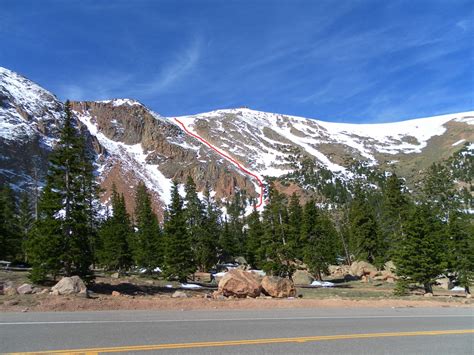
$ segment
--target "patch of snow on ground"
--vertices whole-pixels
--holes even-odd
[[[465,139],[462,139],[452,144],[452,146],[456,146],[466,141]]]
[[[181,284],[181,288],[188,289],[198,289],[202,288],[202,286],[194,284]]]
[[[323,281],[323,282],[315,280],[311,284],[311,286],[328,287],[334,287],[335,285],[334,283],[326,281]]]

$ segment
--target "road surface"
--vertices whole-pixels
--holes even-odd
[[[56,350],[65,352],[102,353],[114,352],[129,353],[188,354],[355,354],[474,354],[474,308],[461,308],[337,309],[248,310],[234,311],[123,311],[89,312],[21,313],[0,313],[0,352],[49,352]]]

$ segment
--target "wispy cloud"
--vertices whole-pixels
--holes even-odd
[[[155,70],[159,73],[154,76],[144,78],[132,68],[128,71],[107,71],[99,73],[85,75],[79,79],[75,78],[73,83],[60,85],[58,91],[61,97],[65,99],[80,100],[95,100],[122,97],[131,97],[140,99],[144,99],[160,95],[164,93],[168,90],[174,89],[191,76],[198,66],[202,51],[202,39],[196,36],[189,45],[176,52],[162,65]]]
[[[195,37],[189,46],[186,47],[173,56],[163,67],[159,69],[159,74],[154,77],[150,81],[138,84],[134,91],[137,95],[158,95],[178,84],[184,80],[188,76],[192,74],[199,62],[202,50],[202,39],[199,37]]]

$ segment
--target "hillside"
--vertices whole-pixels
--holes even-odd
[[[415,184],[422,170],[434,162],[448,158],[474,140],[474,112],[468,112],[382,124],[357,124],[335,123],[287,115],[254,111],[244,107],[179,117],[187,129],[208,141],[212,146],[236,160],[246,169],[266,181],[277,178],[283,182],[287,176],[303,168],[304,162],[311,161],[320,169],[329,171],[331,178],[337,177],[341,181],[351,180],[358,173],[354,169],[355,163],[381,171],[394,171],[406,178],[409,186]],[[156,211],[161,211],[170,198],[169,192],[172,180],[184,181],[189,174],[193,177],[201,191],[208,185],[218,198],[228,198],[236,190],[245,190],[249,196],[258,197],[259,191],[257,181],[207,145],[187,134],[173,118],[162,117],[135,100],[126,99],[94,102],[73,102],[72,106],[78,124],[96,155],[97,176],[104,190],[109,190],[112,182],[125,194],[129,209],[133,208],[132,203],[135,187],[141,179],[153,193]],[[19,190],[40,183],[45,172],[47,157],[57,138],[57,130],[60,125],[63,105],[54,95],[18,74],[0,67],[0,152],[2,159],[0,182],[10,182]],[[305,195],[305,186],[300,184],[299,191]],[[107,191],[102,198],[106,202],[109,196]],[[472,143],[467,151],[473,152]]]

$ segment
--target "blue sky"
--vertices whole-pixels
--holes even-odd
[[[234,0],[155,0],[76,0],[52,1],[0,0],[0,65],[18,72],[37,82],[63,99],[90,100],[125,97],[135,98],[158,113],[169,116],[190,114],[224,108],[247,106],[254,109],[344,122],[384,122],[474,109],[474,2],[453,0],[364,1]]]

